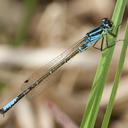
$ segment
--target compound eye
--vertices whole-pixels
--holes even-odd
[[[110,27],[114,26],[113,25],[112,21],[110,24]]]
[[[101,21],[101,23],[104,27],[105,26],[108,24],[108,19],[107,18],[103,18]]]
[[[104,18],[101,20],[102,24],[106,22],[106,18]]]
[[[102,19],[102,22],[106,21],[105,20],[105,19],[106,18]]]
[[[112,27],[113,23],[110,21],[108,24],[109,27]]]

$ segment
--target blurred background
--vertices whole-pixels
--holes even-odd
[[[43,67],[37,71],[42,72],[46,69],[47,63],[72,45],[84,36],[88,32],[100,24],[100,20],[105,17],[111,18],[115,6],[116,0],[0,0],[0,108],[22,91],[22,89],[27,88],[22,84],[37,68]],[[60,69],[38,87],[25,97],[3,116],[0,116],[0,128],[79,128],[85,108],[98,63],[99,59],[102,55],[100,51],[91,48],[88,50],[78,55]],[[128,127],[128,61],[128,52],[127,55],[119,88],[110,122],[109,128],[117,128]],[[102,120],[104,114],[111,90],[115,73],[119,58],[122,42],[118,42],[116,46],[110,69],[101,104],[101,106],[95,128],[100,128]],[[128,10],[126,9],[123,21],[120,30],[118,38],[123,40],[126,21],[128,14]]]

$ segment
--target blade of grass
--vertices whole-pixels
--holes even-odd
[[[27,35],[28,31],[28,29],[30,25],[32,18],[33,15],[36,8],[36,7],[38,0],[24,0],[24,2],[26,9],[26,13],[24,18],[19,29],[17,36],[15,40],[12,44],[14,46],[18,46],[22,44],[23,42],[23,41]]]
[[[108,71],[110,63],[111,63],[112,55],[113,55],[114,47],[112,47],[104,51],[100,60],[100,62],[98,66],[96,74],[91,91],[89,98],[88,104],[82,120],[81,126],[79,127],[84,128],[93,128],[95,124],[96,119],[98,112],[100,104],[100,102],[102,95],[105,83]],[[117,34],[117,30],[120,23],[121,24],[124,12],[126,5],[127,0],[117,0],[116,6],[114,11],[112,19],[114,26],[114,28],[112,32],[115,34]],[[114,42],[112,41],[117,40],[113,37],[109,37],[109,42]]]
[[[124,42],[122,48],[119,62],[116,73],[113,86],[111,94],[108,105],[107,106],[107,107],[104,118],[102,123],[102,127],[100,128],[107,128],[109,123],[110,118],[114,104],[114,102],[117,91],[118,88],[121,75],[124,63],[127,49],[128,45],[128,20],[127,23],[125,35]]]

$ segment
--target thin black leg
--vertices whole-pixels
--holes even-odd
[[[93,45],[93,49],[94,48],[98,50],[103,51],[104,50],[103,47],[104,41],[104,37],[102,37],[101,47],[99,48],[95,47],[95,46],[98,41]]]
[[[101,48],[98,48],[93,46],[93,48],[97,49],[95,50],[100,50],[101,52]]]
[[[104,41],[104,37],[102,37],[101,47],[101,51],[105,50],[103,48]]]
[[[96,45],[98,41],[92,46],[92,47],[96,49],[96,50],[100,50],[101,52],[101,48],[98,48],[94,46]]]
[[[106,48],[105,48],[101,51],[107,50],[105,49],[110,48],[114,46],[116,44],[109,45],[108,40],[108,35],[107,33],[105,39],[106,37]]]

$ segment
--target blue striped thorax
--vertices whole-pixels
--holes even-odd
[[[81,53],[85,48],[95,45],[93,44],[95,44],[101,39],[108,34],[110,33],[108,32],[112,30],[112,23],[109,19],[105,18],[101,20],[101,25],[88,33],[85,35],[85,41],[81,43],[83,43],[83,44],[79,49]]]

